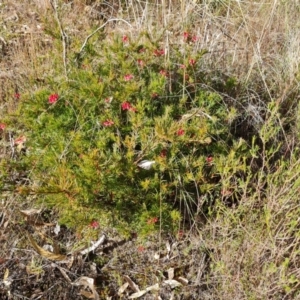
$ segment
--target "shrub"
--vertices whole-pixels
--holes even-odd
[[[237,188],[232,180],[236,175],[246,171],[245,159],[248,155],[246,143],[241,139],[235,139],[230,133],[230,126],[236,116],[235,109],[227,105],[220,95],[204,88],[205,82],[211,80],[201,71],[201,64],[205,57],[205,51],[194,54],[189,43],[171,48],[170,53],[143,34],[134,41],[120,36],[106,41],[94,48],[90,44],[71,67],[68,79],[54,78],[49,79],[46,87],[24,97],[20,110],[20,122],[25,126],[28,137],[28,150],[23,159],[30,169],[30,178],[35,192],[41,194],[43,202],[59,208],[62,222],[73,226],[96,219],[103,223],[108,222],[128,231],[133,229],[145,232],[159,228],[177,231],[180,218],[175,211],[180,211],[185,220],[191,220],[194,214],[203,210],[208,198],[222,198],[225,193],[233,194]],[[180,54],[184,46],[185,55]]]

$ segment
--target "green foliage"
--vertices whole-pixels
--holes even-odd
[[[230,133],[230,125],[236,114],[234,108],[228,108],[220,95],[202,88],[205,76],[197,71],[205,57],[203,52],[189,57],[190,45],[186,44],[187,55],[183,58],[176,46],[167,56],[163,49],[158,48],[142,34],[136,41],[122,41],[120,37],[109,39],[94,48],[90,43],[80,62],[71,66],[68,80],[48,79],[47,87],[25,97],[20,108],[20,121],[26,129],[28,138],[28,152],[23,161],[30,170],[30,178],[36,192],[42,195],[42,201],[61,210],[61,221],[73,227],[96,218],[104,223],[111,222],[125,232],[133,229],[146,233],[155,229],[178,230],[181,219],[179,212],[192,216],[196,208],[201,208],[200,198],[208,194],[220,195],[224,189],[231,190],[237,189],[232,184],[236,175],[246,171],[245,160],[250,155],[247,147],[242,139],[235,140]],[[138,165],[145,160],[155,162],[149,171]]]

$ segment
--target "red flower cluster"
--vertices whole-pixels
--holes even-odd
[[[56,103],[59,97],[59,95],[55,93],[56,94],[51,94],[48,99],[48,101],[51,105],[52,104]]]
[[[105,103],[111,103],[111,102],[113,98],[114,97],[108,97],[104,99]]]
[[[2,123],[0,123],[0,129],[3,130],[6,128],[6,124]]]
[[[183,34],[183,38],[185,42],[191,42],[189,41],[195,42],[199,39],[198,38],[196,35],[192,35],[188,32],[184,32]]]
[[[112,120],[107,120],[103,122],[103,126],[108,127],[112,126],[114,123]]]
[[[157,99],[159,96],[159,94],[155,92],[153,94],[152,92],[151,98],[153,99]]]
[[[162,70],[158,73],[161,73],[159,74],[165,77],[169,76],[168,75],[167,71],[166,70]]]
[[[131,108],[131,104],[128,102],[126,101],[122,103],[121,106],[122,110],[129,110]]]
[[[190,59],[189,62],[190,65],[193,66],[196,64],[196,60],[194,59]]]
[[[133,79],[135,77],[131,74],[127,74],[124,76],[124,80],[127,81],[129,81]]]
[[[143,246],[138,246],[137,251],[139,252],[143,252],[145,249],[145,247]]]
[[[16,139],[15,139],[14,143],[17,145],[22,144],[26,142],[26,137],[25,136],[21,136],[19,137]]]
[[[213,159],[213,157],[212,156],[208,156],[206,159],[206,160],[208,163],[212,163]]]
[[[154,218],[150,218],[147,222],[148,225],[154,224],[158,222],[158,218],[156,217],[152,217]]]
[[[145,66],[145,62],[143,60],[139,59],[137,61],[138,65],[142,68]]]
[[[135,107],[132,106],[130,102],[126,101],[122,103],[121,106],[122,110],[127,110],[135,112],[137,111]]]
[[[184,231],[183,230],[179,230],[178,233],[178,239],[182,239],[184,236]]]
[[[185,131],[184,129],[180,128],[177,132],[178,137],[179,136],[184,135]]]
[[[153,50],[155,51],[153,52],[155,56],[161,56],[165,55],[165,50],[163,49],[155,49],[157,50]]]
[[[20,99],[20,95],[21,96],[19,93],[15,93],[14,96],[15,99]]]
[[[123,35],[122,39],[123,43],[125,43],[129,42],[129,40],[128,36],[124,35]]]
[[[160,155],[160,157],[165,158],[167,155],[167,151],[168,150],[165,149],[161,150]]]
[[[199,38],[198,37],[194,35],[195,36],[192,36],[191,40],[193,41],[191,42],[196,42]]]
[[[230,196],[232,193],[230,190],[222,189],[221,194],[223,197]]]
[[[97,229],[99,226],[99,222],[98,222],[95,220],[94,220],[89,224],[89,228],[90,227],[94,229]]]

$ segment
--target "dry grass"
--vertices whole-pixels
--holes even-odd
[[[211,0],[193,1],[116,1],[46,1],[18,1],[5,0],[0,3],[0,121],[12,116],[17,108],[17,100],[13,95],[33,92],[44,84],[45,79],[62,74],[67,76],[68,66],[84,42],[87,36],[109,19],[116,18],[125,21],[109,22],[105,28],[105,35],[110,36],[117,32],[133,37],[146,30],[154,39],[163,35],[163,46],[167,49],[173,45],[182,43],[182,33],[187,30],[199,37],[192,51],[209,50],[202,65],[203,71],[218,74],[220,78],[237,77],[242,86],[238,99],[243,107],[257,116],[260,111],[267,109],[266,100],[274,100],[287,117],[292,115],[297,106],[300,50],[299,35],[299,4],[297,0],[285,1],[274,0],[266,1]],[[220,205],[220,214],[206,223],[198,224],[192,238],[202,240],[211,260],[205,271],[196,284],[200,286],[207,299],[299,299],[300,276],[299,271],[299,198],[299,161],[291,157],[290,167],[279,166],[278,170],[266,178],[261,173],[264,189],[255,191],[249,196],[250,183],[243,186],[240,205],[228,211]],[[1,224],[5,243],[0,254],[4,258],[21,238],[16,232],[14,227],[19,221],[16,210],[30,205],[28,199],[3,191],[0,206],[5,215],[5,220],[13,226]],[[297,126],[284,132],[291,154],[297,146]],[[0,139],[1,144],[6,150],[2,152],[2,157],[11,155],[8,137],[2,135]],[[102,42],[96,33],[90,40],[96,44]],[[18,134],[23,130],[19,128],[10,128],[11,132]]]

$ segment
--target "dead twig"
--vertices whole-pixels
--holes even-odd
[[[129,26],[132,27],[132,25],[128,22],[122,19],[117,18],[113,18],[108,20],[105,23],[99,27],[89,35],[86,38],[83,44],[80,49],[79,53],[77,54],[81,54],[81,53],[85,47],[89,39],[94,35],[100,30],[105,27],[108,23],[116,21],[121,21],[125,23]]]
[[[93,251],[104,242],[106,238],[105,234],[103,234],[99,239],[99,240],[92,245],[92,246],[85,249],[79,252],[81,253],[79,254],[83,255],[88,254],[88,253]]]
[[[56,0],[52,0],[51,3],[51,5],[55,13],[55,17],[59,28],[62,41],[63,53],[63,62],[65,75],[66,79],[68,78],[67,73],[67,51],[68,37],[64,30],[60,19],[59,16],[57,8],[58,8],[58,5]]]

